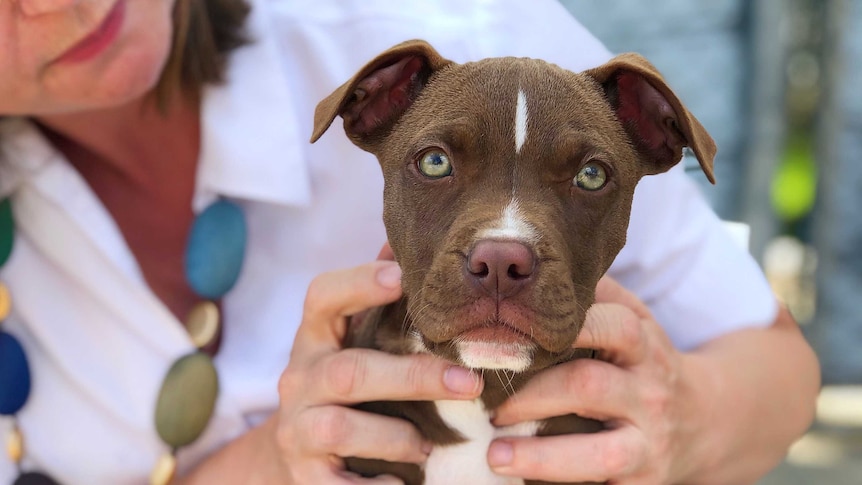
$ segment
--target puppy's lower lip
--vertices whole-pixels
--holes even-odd
[[[471,329],[464,332],[459,336],[458,340],[465,341],[494,342],[500,344],[528,344],[532,341],[528,336],[509,326],[499,324],[491,326],[482,326]]]
[[[503,326],[496,327],[483,327],[466,332],[458,338],[456,346],[461,362],[468,367],[473,368],[510,370],[516,372],[524,371],[532,362],[532,358],[535,346],[528,337],[518,332]]]

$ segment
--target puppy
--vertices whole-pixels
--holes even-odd
[[[486,373],[484,392],[476,402],[382,402],[362,404],[361,409],[410,420],[435,447],[425,466],[352,458],[347,460],[348,468],[367,477],[389,472],[411,485],[498,485],[542,483],[498,476],[487,467],[487,445],[496,437],[598,432],[603,424],[574,415],[494,429],[488,415],[541,369],[590,354],[589,350],[572,347],[593,301],[596,285],[624,244],[635,185],[642,176],[667,171],[681,159],[683,147],[690,147],[711,182],[716,145],[698,121],[688,112],[650,63],[637,54],[624,54],[597,68],[576,74],[537,59],[497,58],[459,65],[442,57],[427,43],[416,40],[397,45],[379,55],[317,106],[312,142],[316,141],[340,114],[346,134],[356,146],[377,156],[384,174],[384,219],[390,244],[403,270],[403,300],[372,312],[347,340],[349,346],[379,349],[396,354],[429,353]]]

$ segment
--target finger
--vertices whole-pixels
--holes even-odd
[[[651,313],[647,305],[633,293],[625,288],[612,278],[606,275],[600,279],[596,289],[596,303],[614,303],[623,305],[629,308],[643,318],[651,318]]]
[[[383,245],[377,257],[377,260],[395,261],[394,253],[388,241]]]
[[[478,374],[430,355],[418,355],[400,356],[374,350],[357,348],[343,350],[323,357],[311,370],[312,376],[308,382],[320,383],[308,391],[308,398],[315,402],[327,402],[341,404],[375,401],[458,399],[470,399],[478,397],[482,389],[482,379]]]
[[[646,443],[641,434],[633,427],[625,427],[614,430],[591,434],[567,435],[544,437],[516,438],[502,438],[493,442],[488,451],[488,462],[494,472],[503,475],[555,482],[575,482],[590,481],[601,482],[622,478],[633,473],[642,466],[647,455]]]
[[[303,310],[303,321],[295,336],[294,349],[301,351],[306,348],[306,342],[310,348],[319,349],[320,341],[326,342],[331,348],[339,348],[346,329],[346,317],[366,309],[395,301],[401,296],[400,278],[401,274],[400,268],[395,262],[377,261],[348,269],[321,274],[313,280],[308,289]]]
[[[598,349],[600,358],[623,367],[632,366],[643,361],[646,356],[649,343],[646,326],[643,319],[628,307],[617,303],[603,303],[594,305],[588,310],[584,326],[575,343],[575,347],[584,348]]]
[[[582,417],[605,421],[617,420],[628,421],[628,413],[637,406],[637,393],[633,376],[625,371],[609,363],[592,359],[579,359],[572,362],[556,366],[536,375],[523,388],[496,409],[494,421],[495,426],[506,426],[518,423],[574,413]]]
[[[340,406],[321,406],[306,409],[297,421],[298,428],[296,437],[303,443],[307,452],[312,455],[322,456],[357,457],[409,463],[423,463],[427,458],[430,448],[413,425],[404,420],[357,410]]]

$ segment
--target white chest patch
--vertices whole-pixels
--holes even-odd
[[[523,479],[499,476],[493,473],[487,463],[487,452],[491,441],[495,438],[509,436],[532,436],[536,434],[539,424],[534,421],[501,428],[491,426],[489,414],[480,400],[473,401],[436,401],[435,405],[444,422],[467,439],[463,444],[435,447],[428,458],[425,468],[425,485],[523,485]]]

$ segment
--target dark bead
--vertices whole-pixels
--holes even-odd
[[[47,475],[37,472],[28,472],[22,474],[14,481],[12,485],[59,485],[57,482]]]
[[[26,356],[22,347],[16,338],[8,333],[0,331],[0,415],[12,415],[22,408],[26,402],[30,392],[31,384],[30,372]]]

